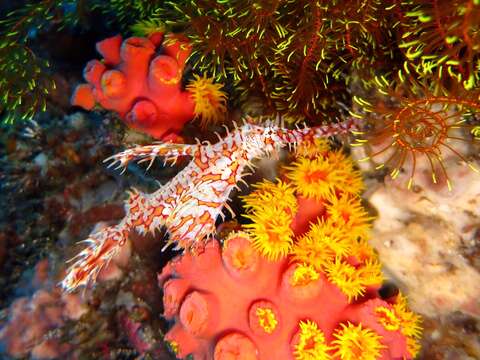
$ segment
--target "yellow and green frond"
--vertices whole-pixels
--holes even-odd
[[[167,30],[164,22],[157,18],[149,18],[151,19],[141,20],[132,25],[130,28],[134,36],[147,37],[152,34],[160,32],[163,33]]]

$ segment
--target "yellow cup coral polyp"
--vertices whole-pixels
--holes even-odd
[[[326,342],[323,332],[319,329],[317,323],[308,320],[306,321],[300,321],[298,325],[298,329],[293,338],[291,344],[295,359],[302,360],[327,360],[331,359],[329,352],[329,348]]]
[[[341,329],[337,329],[334,334],[335,340],[332,342],[335,346],[337,350],[335,354],[338,357],[343,360],[375,360],[379,358],[381,349],[386,347],[381,342],[381,337],[370,329],[362,328],[361,324],[356,326],[348,322],[347,325],[343,324],[341,325]]]
[[[226,106],[226,94],[221,90],[222,86],[221,84],[215,84],[212,79],[205,76],[201,76],[194,74],[194,79],[185,87],[190,93],[195,104],[195,108],[194,110],[195,116],[200,118],[200,123],[203,128],[210,124],[218,122],[223,116],[227,109]]]

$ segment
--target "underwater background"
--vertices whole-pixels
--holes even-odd
[[[39,0],[0,2],[0,359],[293,359],[297,360],[452,359],[480,359],[480,176],[479,169],[480,103],[480,0],[178,0]]]

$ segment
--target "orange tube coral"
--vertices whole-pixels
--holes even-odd
[[[191,51],[191,47],[185,37],[173,34],[153,33],[149,38],[133,37],[124,40],[118,35],[97,43],[97,50],[104,57],[103,62],[91,60],[84,69],[84,77],[88,84],[82,84],[77,87],[71,99],[72,104],[91,110],[97,102],[103,108],[117,112],[128,126],[157,138],[165,138],[169,134],[179,132],[185,123],[199,116],[203,124],[218,120],[226,110],[226,96],[220,89],[222,85],[214,84],[208,79],[197,77],[183,91],[181,83],[186,60]],[[162,54],[156,55],[160,45]]]
[[[419,317],[408,310],[402,296],[382,300],[378,293],[383,277],[375,252],[366,242],[370,218],[359,202],[357,194],[362,187],[359,175],[344,156],[335,156],[339,188],[323,192],[323,197],[314,191],[300,192],[302,173],[309,167],[299,166],[313,161],[320,167],[331,167],[332,153],[315,153],[311,158],[303,157],[287,170],[286,178],[292,181],[274,183],[266,181],[257,185],[253,193],[245,197],[246,217],[253,222],[244,226],[245,232],[232,232],[223,242],[223,248],[213,239],[198,256],[187,253],[169,262],[158,278],[164,289],[165,317],[175,323],[165,338],[172,344],[178,358],[184,358],[190,354],[196,359],[236,359],[349,360],[377,360],[412,359],[418,351],[417,341],[420,335]],[[319,177],[307,185],[314,190],[315,182],[324,182],[324,177]],[[341,187],[353,182],[359,185],[345,189]]]

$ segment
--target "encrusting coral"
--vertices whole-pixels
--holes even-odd
[[[215,233],[215,222],[219,216],[223,217],[223,207],[230,208],[226,205],[230,195],[244,175],[245,168],[251,166],[254,159],[270,155],[287,146],[296,146],[314,141],[315,139],[349,132],[356,125],[352,120],[337,124],[289,130],[273,122],[261,126],[246,122],[242,127],[236,127],[223,138],[218,135],[219,141],[213,145],[209,143],[185,144],[166,143],[137,147],[127,150],[108,159],[118,164],[118,168],[125,168],[131,160],[138,159],[142,162],[149,161],[151,166],[156,157],[164,158],[166,162],[176,162],[179,157],[191,157],[191,162],[169,182],[152,194],[144,194],[133,190],[125,206],[126,215],[118,225],[108,227],[85,240],[90,245],[77,255],[77,260],[71,267],[61,286],[66,290],[70,291],[95,279],[99,272],[126,243],[131,230],[135,230],[142,234],[155,232],[165,226],[170,234],[166,247],[175,242],[178,248],[190,250],[196,252],[202,248],[208,238]]]
[[[309,176],[297,165],[303,161],[329,163],[329,151],[322,154],[301,156],[291,167],[284,168],[284,179],[274,183],[265,181],[255,186],[255,190],[244,198],[247,216],[253,222],[243,226],[243,230],[230,232],[223,240],[223,246],[214,240],[207,243],[203,252],[197,255],[186,253],[170,261],[158,277],[164,291],[164,316],[173,321],[173,326],[165,337],[180,359],[192,354],[194,359],[250,359],[344,360],[413,359],[419,351],[418,341],[421,334],[420,317],[409,311],[402,294],[380,299],[379,292],[383,279],[376,253],[366,242],[370,218],[359,203],[358,194],[361,189],[333,188],[319,196],[310,193],[304,194],[299,190],[305,185],[288,179],[305,179],[320,187],[329,183],[327,179]],[[334,156],[339,161],[331,168],[349,168],[350,159]],[[359,173],[352,168],[342,173],[343,179],[359,179]],[[349,207],[338,205],[344,196],[355,203]],[[308,218],[307,223],[295,220]],[[358,205],[360,210],[350,210]]]
[[[65,342],[53,333],[70,321],[78,321],[88,310],[86,303],[79,294],[65,294],[59,289],[53,286],[48,274],[48,260],[42,260],[35,266],[34,277],[29,285],[33,289],[23,290],[27,293],[32,292],[32,296],[23,296],[16,299],[5,312],[5,317],[0,325],[0,346],[2,350],[1,355],[7,355],[14,358],[30,358],[38,360],[44,360],[66,358],[74,346]]]
[[[182,90],[182,79],[186,60],[192,50],[187,39],[178,34],[165,34],[161,32],[156,32],[146,37],[131,37],[123,41],[121,36],[115,36],[97,43],[97,50],[104,57],[103,61],[93,60],[88,63],[84,71],[84,77],[88,84],[82,84],[77,87],[72,97],[72,103],[90,111],[97,103],[103,108],[117,112],[128,126],[159,139],[178,133],[187,121],[199,116],[203,124],[217,121],[226,110],[226,94],[220,90],[221,86],[210,79],[196,75],[192,81],[187,85],[186,90]],[[161,53],[157,54],[160,47]]]

